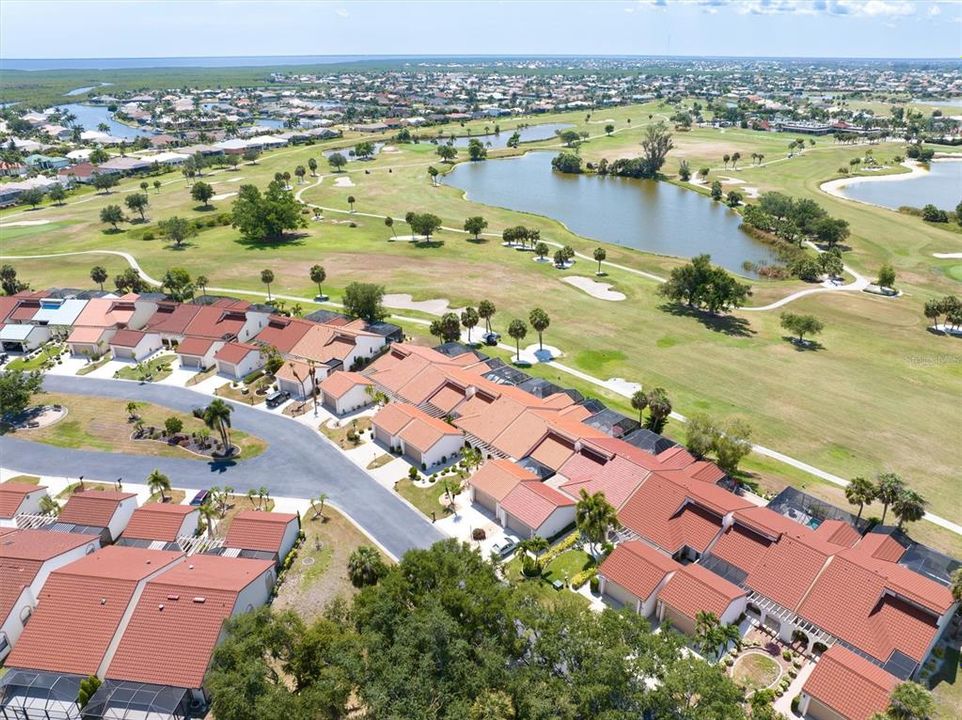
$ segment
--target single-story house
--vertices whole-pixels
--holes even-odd
[[[672,575],[657,596],[656,612],[659,622],[667,622],[685,634],[695,635],[697,613],[704,611],[713,613],[722,624],[734,624],[745,611],[747,604],[747,592],[701,565],[690,564],[681,567]]]
[[[116,359],[127,359],[139,362],[160,350],[163,345],[159,334],[127,329],[123,329],[116,332],[108,342],[112,357]]]
[[[137,494],[110,490],[90,490],[73,493],[61,510],[58,520],[59,526],[73,526],[68,530],[99,534],[103,544],[111,543],[119,537],[129,522],[137,505]]]
[[[214,358],[218,373],[238,380],[263,367],[264,363],[259,347],[245,343],[230,342],[225,344],[215,353]]]
[[[603,595],[626,607],[630,607],[643,616],[650,617],[654,611],[658,594],[675,572],[681,568],[680,564],[667,555],[640,540],[629,540],[618,545],[599,567],[600,591]]]
[[[463,436],[461,431],[441,420],[431,416],[414,406],[406,403],[390,403],[379,411],[372,420],[375,438],[389,448],[399,449],[402,454],[424,469],[455,459],[463,446]]]
[[[109,350],[109,341],[118,330],[114,328],[88,326],[74,327],[67,339],[67,345],[72,355],[86,356],[90,358],[98,358]]]
[[[215,366],[215,354],[225,345],[223,341],[197,337],[187,337],[176,347],[175,352],[179,358],[181,367],[188,369],[202,370]]]
[[[336,371],[320,382],[319,386],[322,404],[339,416],[365,407],[371,403],[372,399],[368,392],[368,388],[373,386],[373,382],[365,376],[355,372],[341,371]]]
[[[41,499],[48,494],[46,487],[27,483],[9,481],[0,484],[0,527],[16,527],[16,516],[22,514],[39,514]]]
[[[39,299],[39,309],[33,316],[31,323],[48,326],[55,330],[65,334],[66,329],[72,326],[87,304],[87,300],[74,298],[62,298],[49,297]]]
[[[883,713],[888,707],[891,693],[899,683],[899,679],[874,663],[836,644],[823,653],[802,688],[799,712],[802,716],[818,720],[870,720],[877,713]]]
[[[546,538],[553,537],[575,522],[575,499],[537,480],[520,482],[504,497],[499,506],[499,520],[501,524],[522,537],[531,537],[536,535]]]
[[[182,537],[192,537],[198,529],[199,511],[195,506],[170,503],[148,503],[135,509],[117,544],[125,546],[147,547],[151,549],[176,549],[177,540]]]
[[[310,373],[311,369],[308,363],[300,360],[289,359],[275,372],[275,378],[281,391],[288,392],[293,398],[310,398],[314,390]],[[326,371],[322,366],[321,368],[315,368],[315,372],[323,376]]]
[[[498,516],[500,504],[509,493],[522,481],[538,481],[539,477],[523,467],[507,459],[494,458],[485,462],[469,480],[469,495],[472,502]]]
[[[52,532],[44,530],[5,530],[0,530],[2,537],[0,541],[0,661],[4,658],[16,644],[26,624],[36,607],[40,593],[51,572],[96,550],[100,545],[98,537],[93,535]]]
[[[6,323],[0,326],[0,343],[4,352],[29,352],[36,349],[49,340],[51,335],[50,328],[46,326],[17,323]]]
[[[276,563],[282,563],[297,541],[300,530],[300,519],[297,514],[251,510],[238,512],[231,523],[223,544],[224,549],[241,551],[240,556],[263,557],[266,552]]]

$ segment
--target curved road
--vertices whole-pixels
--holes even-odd
[[[410,548],[428,546],[445,537],[419,513],[381,485],[308,427],[284,416],[233,403],[232,427],[263,438],[270,446],[258,457],[231,463],[217,463],[200,460],[133,455],[64,448],[18,439],[14,435],[0,436],[0,462],[21,472],[60,476],[67,474],[110,479],[118,477],[139,483],[156,467],[171,477],[174,486],[196,489],[228,484],[240,492],[266,485],[273,495],[306,498],[325,492],[332,504],[342,510],[394,556],[399,557]],[[184,388],[103,379],[47,375],[44,379],[45,390],[76,395],[90,395],[149,402],[186,413],[209,402],[209,396]]]

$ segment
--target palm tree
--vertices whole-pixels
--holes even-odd
[[[618,529],[620,525],[615,508],[608,502],[603,492],[589,494],[583,487],[579,494],[579,499],[576,505],[576,525],[579,531],[592,545],[597,546],[604,542],[610,529]]]
[[[255,506],[255,498],[257,494],[256,489],[250,488],[247,493],[247,496],[252,506]]]
[[[650,414],[648,420],[647,427],[654,432],[659,433],[662,431],[672,410],[672,405],[666,391],[661,387],[651,389],[647,394],[647,402]]]
[[[316,176],[316,172],[318,165],[316,158],[309,158],[307,162],[308,162],[308,167],[312,175],[312,176]]]
[[[347,201],[350,207],[350,211],[352,214],[355,210],[354,206],[356,201],[356,198],[352,195],[347,196]]]
[[[731,156],[727,153],[723,155],[723,161],[724,167],[728,168],[727,167],[728,162],[730,161],[731,157]]]
[[[905,488],[904,482],[899,475],[892,473],[883,473],[878,476],[878,480],[876,486],[876,499],[883,504],[883,515],[880,524],[884,525],[889,506],[898,500]]]
[[[267,508],[270,495],[269,489],[265,486],[260,486],[257,492],[258,498],[259,498],[258,507],[262,509]]]
[[[171,489],[170,479],[158,469],[154,469],[147,477],[146,483],[152,494],[160,494],[161,502],[166,502],[167,498],[165,493]]]
[[[547,313],[542,308],[534,308],[529,315],[529,322],[538,334],[539,340],[539,350],[543,350],[543,332],[550,326],[550,319]]]
[[[648,400],[647,395],[643,390],[639,389],[631,396],[631,407],[639,412],[639,424],[642,423],[644,410],[648,407]]]
[[[319,297],[323,295],[322,290],[322,284],[326,279],[326,271],[324,267],[318,264],[315,264],[310,269],[309,274],[311,281],[317,284]]]
[[[207,276],[203,275],[198,275],[195,279],[195,285],[201,288],[204,295],[208,294],[207,293],[207,286],[209,283]]]
[[[480,302],[478,306],[478,311],[479,317],[485,320],[486,331],[491,333],[491,319],[496,312],[496,306],[490,301],[485,299]]]
[[[376,584],[381,577],[387,572],[387,567],[377,550],[370,546],[363,545],[353,551],[348,562],[348,570],[352,584],[356,587]]]
[[[128,420],[132,421],[137,419],[137,411],[141,404],[135,401],[131,401],[126,404],[125,409],[128,416]]]
[[[394,227],[394,220],[391,216],[387,216],[384,220],[384,224],[390,229],[394,238],[398,237],[397,236],[396,231]]]
[[[527,332],[527,327],[523,320],[515,319],[510,324],[508,330],[509,336],[516,340],[517,357],[517,361],[520,362],[520,340],[526,336]]]
[[[103,284],[109,276],[105,268],[101,266],[94,266],[90,272],[90,277],[92,281],[98,283],[102,292],[104,288]]]
[[[274,282],[275,277],[273,272],[269,269],[265,269],[261,271],[260,276],[261,282],[267,286],[268,302],[272,301],[271,300],[271,291],[270,286],[272,282]]]
[[[923,518],[925,514],[925,507],[927,503],[921,495],[912,489],[905,489],[892,504],[893,512],[899,520],[897,528],[902,529],[905,522],[914,522]]]
[[[602,274],[602,263],[606,258],[606,251],[603,247],[599,247],[594,250],[593,255],[594,260],[596,260],[598,264],[598,269],[597,274],[600,275]]]
[[[958,568],[952,573],[951,578],[950,590],[955,601],[962,603],[962,568]]]
[[[314,518],[323,517],[324,506],[327,498],[327,494],[322,492],[315,498],[311,498],[311,506],[314,511]],[[318,506],[314,506],[316,502]]]
[[[521,553],[522,561],[522,572],[529,577],[535,577],[540,575],[543,570],[543,561],[541,556],[551,546],[546,539],[537,534],[518,543],[518,549]]]
[[[872,482],[860,476],[854,478],[845,489],[845,495],[847,500],[852,504],[859,504],[859,509],[856,521],[860,520],[865,504],[869,504],[875,500],[876,496],[876,487]]]
[[[39,508],[42,515],[54,516],[59,515],[61,509],[57,501],[48,495],[43,495],[40,501]]]
[[[225,455],[230,453],[232,447],[229,432],[231,425],[231,421],[230,416],[233,410],[231,406],[223,400],[219,398],[215,398],[204,410],[202,419],[207,427],[220,433]]]
[[[214,534],[213,529],[218,513],[212,504],[206,502],[198,507],[199,514],[203,519],[205,524],[208,537],[213,538]]]

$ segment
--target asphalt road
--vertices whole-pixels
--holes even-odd
[[[232,427],[264,439],[270,445],[259,457],[230,463],[217,463],[198,460],[133,455],[63,448],[17,439],[15,435],[0,436],[0,464],[18,471],[55,476],[80,476],[109,480],[120,477],[129,482],[141,482],[156,467],[169,476],[174,487],[201,489],[216,485],[232,485],[238,493],[266,485],[274,496],[310,498],[326,492],[330,502],[346,513],[397,558],[410,548],[428,546],[445,537],[417,512],[341,454],[339,450],[304,425],[289,418],[232,402]],[[185,388],[93,378],[46,375],[43,388],[51,392],[99,396],[148,402],[183,412],[208,404],[210,396]]]

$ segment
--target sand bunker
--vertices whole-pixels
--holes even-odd
[[[335,179],[333,185],[336,187],[351,187],[355,186],[351,178],[346,176],[342,176]]]
[[[933,256],[940,259],[962,259],[962,252],[958,252],[954,253],[933,253]]]
[[[607,283],[599,282],[588,277],[580,276],[567,276],[562,281],[583,291],[597,299],[609,301],[623,301],[627,297],[622,293],[611,289],[611,284]]]
[[[45,220],[38,220],[18,221],[6,223],[0,223],[0,226],[5,227],[30,226],[45,225],[50,223],[52,221],[44,219]]]
[[[246,178],[242,176],[240,177],[236,177],[225,181],[225,182],[232,183],[236,183],[241,181],[245,179]]]
[[[216,201],[224,200],[237,195],[237,192],[230,192],[221,194],[215,195],[210,199]]]
[[[420,301],[415,301],[410,294],[386,294],[383,299],[383,304],[388,307],[398,309],[414,310],[440,316],[447,312],[457,312],[458,309],[449,308],[449,300],[442,298]]]

